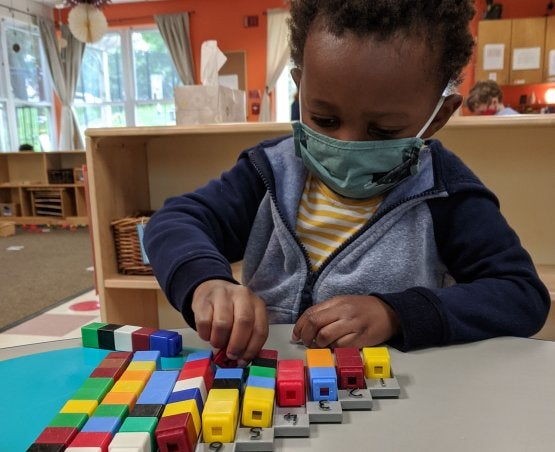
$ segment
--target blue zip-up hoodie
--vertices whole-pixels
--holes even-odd
[[[205,280],[222,279],[234,282],[229,263],[243,260],[242,281],[266,302],[270,323],[293,323],[306,308],[337,295],[375,295],[392,307],[400,321],[400,334],[389,343],[402,350],[478,340],[501,335],[530,336],[539,330],[545,321],[550,304],[549,294],[538,277],[530,257],[499,211],[498,200],[459,159],[435,140],[429,141],[419,155],[419,170],[388,193],[377,212],[363,228],[330,256],[317,272],[311,272],[307,254],[295,233],[297,211],[307,174],[301,159],[296,156],[292,137],[266,141],[241,154],[236,165],[221,177],[192,193],[168,199],[163,207],[149,221],[145,235],[146,250],[160,285],[171,302],[183,315],[188,324],[195,327],[191,305],[194,289]]]

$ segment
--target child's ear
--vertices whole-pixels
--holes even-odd
[[[291,75],[295,84],[297,88],[298,89],[299,89],[302,75],[302,72],[300,68],[296,67],[291,70]]]
[[[455,112],[462,104],[463,98],[460,94],[452,94],[447,97],[444,102],[442,106],[436,115],[436,116],[422,136],[424,138],[428,138],[432,136],[444,126]]]

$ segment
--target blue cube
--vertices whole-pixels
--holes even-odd
[[[309,377],[309,384],[312,401],[338,401],[337,375],[334,367],[314,367],[308,369]]]
[[[150,335],[150,349],[160,351],[162,357],[171,357],[179,355],[182,350],[182,336],[176,332],[165,330],[158,330]]]

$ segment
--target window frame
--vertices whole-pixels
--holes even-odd
[[[57,141],[55,112],[53,90],[53,85],[38,26],[12,18],[2,17],[0,21],[0,52],[1,74],[5,81],[0,87],[0,102],[5,103],[6,107],[7,126],[6,135],[8,139],[6,148],[0,144],[0,152],[16,151],[19,145],[17,114],[17,109],[21,107],[44,108],[50,111],[48,117],[49,123],[48,132],[51,148],[43,151],[49,151],[55,149]],[[8,43],[8,33],[14,29],[19,32],[31,34],[36,38],[39,46],[38,51],[38,56],[40,63],[40,68],[43,78],[44,99],[40,101],[27,101],[16,98],[11,80]],[[4,126],[0,121],[0,128]]]
[[[141,105],[151,105],[155,103],[166,105],[175,108],[174,99],[146,100],[138,99],[136,81],[136,63],[133,51],[133,33],[138,32],[159,32],[158,28],[154,25],[143,25],[145,26],[122,27],[110,29],[108,33],[116,33],[120,35],[121,53],[121,59],[123,82],[123,101],[108,101],[89,103],[83,101],[79,99],[73,103],[74,108],[80,108],[90,106],[123,106],[123,111],[125,115],[125,127],[134,127],[141,126],[137,124],[138,117],[137,110]],[[86,124],[79,124],[84,131],[89,126]],[[175,73],[175,68],[172,61],[173,70]]]

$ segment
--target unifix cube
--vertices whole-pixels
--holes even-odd
[[[278,360],[276,389],[277,393],[277,405],[284,407],[293,407],[305,405],[306,399],[304,361],[299,359],[292,359],[288,360]]]
[[[371,379],[390,378],[391,374],[390,363],[390,357],[388,349],[385,347],[364,347],[362,350],[364,366],[365,378]]]
[[[364,378],[364,365],[358,348],[335,348],[334,353],[336,362],[338,379],[338,385],[340,389],[362,389],[365,387]]]

